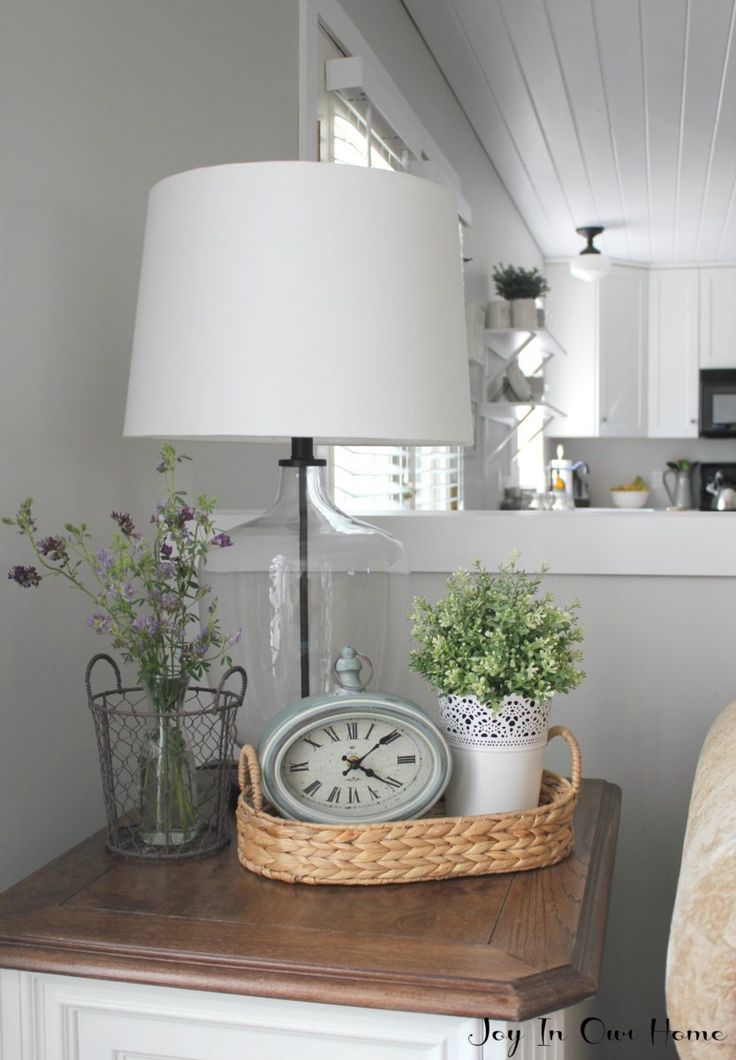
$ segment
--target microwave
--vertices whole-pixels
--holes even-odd
[[[699,434],[703,437],[736,437],[736,368],[732,369],[701,369],[700,374],[700,423]]]

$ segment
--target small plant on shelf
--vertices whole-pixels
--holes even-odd
[[[535,299],[549,292],[549,286],[546,279],[538,268],[527,269],[515,266],[506,266],[501,263],[493,269],[492,277],[498,294],[503,298],[509,301],[528,298]]]

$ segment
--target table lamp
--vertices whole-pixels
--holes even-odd
[[[338,510],[329,499],[324,460],[315,455],[313,444],[469,444],[472,439],[458,220],[451,193],[432,182],[406,174],[321,163],[289,161],[223,165],[167,177],[153,188],[149,200],[124,434],[171,439],[291,442],[291,457],[281,461],[281,484],[275,505],[264,515],[229,532],[235,545],[207,556],[207,579],[218,599],[223,628],[243,628],[241,661],[249,671],[249,707],[245,724],[248,739],[256,740],[265,721],[288,701],[334,688],[333,663],[347,643],[371,659],[375,687],[391,691],[392,671],[404,658],[407,564],[402,545],[391,536]]]

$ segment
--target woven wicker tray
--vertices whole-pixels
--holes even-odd
[[[468,817],[435,817],[360,825],[324,825],[276,817],[265,811],[260,782],[260,768],[254,747],[243,746],[239,764],[240,795],[237,808],[238,858],[243,866],[256,874],[290,883],[360,885],[403,883],[525,870],[552,865],[566,857],[574,849],[573,816],[581,781],[581,757],[578,743],[570,730],[559,725],[550,730],[549,739],[560,735],[568,744],[572,758],[571,781],[545,769],[538,807],[524,811]]]

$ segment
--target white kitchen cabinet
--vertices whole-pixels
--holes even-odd
[[[547,401],[567,412],[566,419],[551,423],[546,432],[550,437],[590,437],[599,436],[638,437],[646,435],[647,393],[646,363],[648,274],[646,269],[620,266],[599,283],[591,284],[571,276],[567,264],[550,264],[545,270],[551,288],[545,302],[549,329],[567,352],[567,356],[550,362],[545,371],[548,387]]]
[[[600,416],[599,435],[604,436],[633,437],[645,436],[647,432],[647,390],[646,361],[647,345],[648,271],[640,268],[616,267],[612,274],[596,285],[599,303],[599,323],[598,346],[600,401]]]
[[[736,368],[736,266],[700,268],[700,368]]]
[[[700,278],[698,269],[662,269],[649,270],[649,400],[648,433],[650,437],[693,438],[698,436],[698,391]]]

